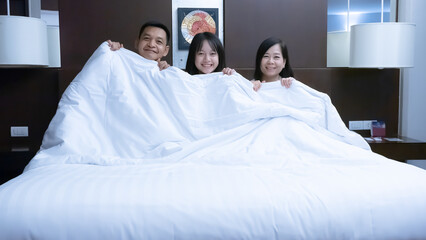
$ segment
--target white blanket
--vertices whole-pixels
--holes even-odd
[[[264,124],[274,125],[269,128],[277,133],[268,136],[268,144],[285,144],[286,139],[313,151],[325,142],[314,139],[310,132],[320,135],[319,138],[331,138],[337,141],[368,149],[368,144],[357,134],[348,130],[342,121],[327,95],[314,90],[296,80],[289,89],[280,86],[278,82],[264,84],[258,93],[252,90],[252,84],[238,74],[228,76],[220,73],[192,76],[174,67],[161,71],[156,66],[156,62],[147,60],[132,52],[125,49],[115,52],[110,51],[105,42],[92,56],[82,71],[70,85],[60,101],[58,110],[47,131],[40,151],[27,169],[41,165],[55,163],[82,163],[115,165],[153,161],[180,161],[205,148],[211,149],[211,145],[229,141],[230,137],[241,138],[231,132],[237,129],[245,134]],[[265,150],[264,141],[244,144],[244,148],[250,148],[249,154],[263,154]],[[288,131],[288,136],[280,136],[278,131]],[[230,149],[231,153],[240,154],[239,149]],[[284,149],[274,154],[284,154],[289,151]]]
[[[159,72],[156,62],[146,60],[134,53],[124,49],[112,53],[104,42],[93,55],[62,97],[57,112],[46,133],[40,150],[32,160],[22,175],[0,186],[0,239],[426,239],[426,170],[391,160],[372,152],[363,138],[347,129],[327,96],[295,81],[289,90],[276,83],[263,84],[259,92],[253,92],[251,83],[239,75],[226,76],[221,73],[191,76],[173,67]]]

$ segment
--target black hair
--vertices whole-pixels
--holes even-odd
[[[294,74],[290,64],[287,47],[285,43],[280,39],[275,37],[272,37],[265,39],[260,45],[257,51],[256,58],[256,63],[254,77],[255,80],[261,80],[263,74],[262,74],[260,66],[261,65],[261,61],[266,51],[270,48],[276,44],[279,44],[281,48],[282,55],[286,62],[285,66],[279,75],[284,78],[290,77],[294,77]]]
[[[215,34],[208,32],[203,32],[195,35],[190,45],[189,50],[187,62],[185,71],[192,75],[200,73],[198,69],[196,68],[195,63],[195,57],[202,47],[204,40],[207,40],[210,46],[218,55],[218,65],[214,72],[220,72],[226,66],[225,59],[225,53],[224,48],[219,38]]]
[[[142,27],[140,29],[138,37],[139,39],[141,35],[145,29],[145,28],[150,27],[155,27],[163,29],[166,33],[166,37],[167,37],[166,41],[168,46],[170,42],[170,33],[167,27],[163,24],[159,22],[155,21],[149,21],[142,25]]]

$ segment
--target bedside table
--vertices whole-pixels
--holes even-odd
[[[36,150],[25,147],[19,147],[15,148],[0,148],[0,185],[15,177],[21,174],[26,166],[36,153],[38,151]]]
[[[367,141],[369,144],[373,152],[380,154],[388,158],[404,162],[407,160],[418,159],[426,159],[426,142],[413,139],[405,137],[397,137],[403,141],[390,141],[383,139],[380,141]]]

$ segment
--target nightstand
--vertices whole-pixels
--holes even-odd
[[[421,141],[405,137],[397,137],[403,141],[389,141],[384,138],[380,141],[367,141],[369,144],[373,152],[380,154],[388,158],[404,162],[407,160],[416,159],[426,159],[426,141]]]
[[[15,177],[21,174],[26,166],[36,153],[36,150],[25,147],[15,147],[11,148],[0,148],[0,185]]]

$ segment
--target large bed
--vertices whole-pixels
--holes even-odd
[[[426,239],[426,171],[373,153],[362,137],[346,128],[328,96],[296,81],[288,89],[277,83],[267,83],[257,92],[253,91],[251,83],[236,73],[230,76],[219,73],[192,76],[174,67],[159,71],[156,63],[125,49],[112,52],[104,42],[95,52],[62,96],[58,109],[45,134],[41,148],[21,175],[0,186],[0,239],[285,239]]]

